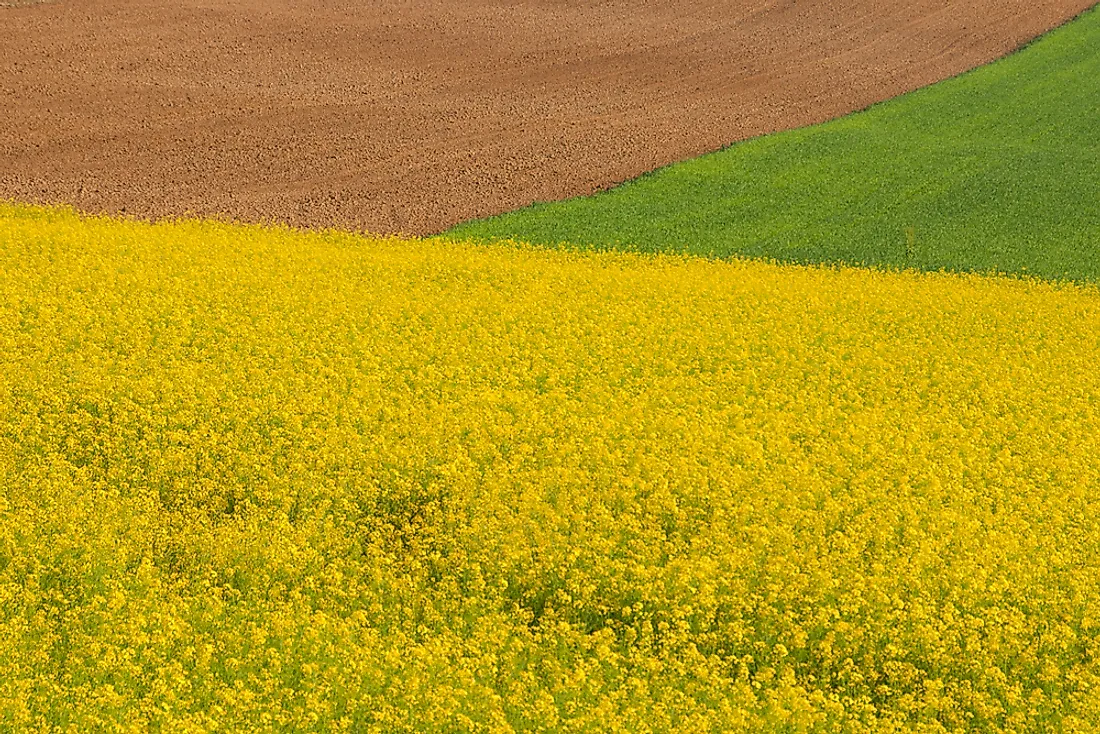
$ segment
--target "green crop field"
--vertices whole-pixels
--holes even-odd
[[[448,234],[467,239],[513,238],[536,244],[683,252],[713,257],[750,256],[793,262],[839,262],[891,267],[991,271],[1080,280],[1100,278],[1100,12],[1095,8],[1009,58],[861,112],[825,124],[750,140],[701,158],[670,166],[602,194],[563,202],[537,204],[510,214],[457,226]]]

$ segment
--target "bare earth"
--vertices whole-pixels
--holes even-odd
[[[433,233],[460,221],[606,188],[653,168],[762,133],[819,122],[967,70],[1004,54],[1094,4],[1086,0],[428,0],[0,0],[0,198],[70,203],[89,211],[160,217],[188,213],[386,232]]]

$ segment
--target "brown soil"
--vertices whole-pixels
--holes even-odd
[[[0,160],[0,198],[69,202],[85,210],[158,217],[189,213],[301,224],[429,234],[466,219],[605,188],[649,170],[753,135],[822,121],[974,67],[1002,55],[1089,7],[1095,0],[510,0],[76,0],[27,5],[28,0],[0,0]]]

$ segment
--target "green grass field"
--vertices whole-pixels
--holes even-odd
[[[543,203],[494,218],[459,225],[447,235],[475,239],[510,238],[545,245],[685,252],[712,257],[747,256],[806,263],[837,262],[891,267],[991,271],[1080,280],[1100,279],[1100,12],[1096,8],[1004,60],[850,116],[820,125],[750,140],[706,156],[667,167],[607,192],[558,203]]]

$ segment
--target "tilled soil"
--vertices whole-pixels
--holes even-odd
[[[819,122],[947,77],[1003,55],[1092,5],[1096,0],[657,0],[59,0],[43,3],[9,0],[0,9],[0,199],[71,203],[86,211],[158,217],[188,213],[257,221],[427,234],[464,220],[605,188],[657,167],[763,133]]]

